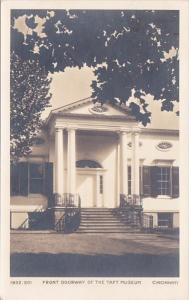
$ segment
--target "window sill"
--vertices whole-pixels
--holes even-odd
[[[158,194],[157,199],[170,199],[173,198],[169,195],[159,195]]]
[[[29,193],[28,196],[29,198],[33,198],[44,197],[44,194],[42,193]]]

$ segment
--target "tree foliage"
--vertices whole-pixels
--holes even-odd
[[[152,94],[155,100],[160,100],[162,104],[162,110],[173,111],[174,101],[178,101],[179,97],[179,71],[178,58],[179,36],[179,16],[178,11],[148,10],[67,10],[53,10],[53,12],[42,10],[12,10],[12,39],[11,48],[24,59],[39,59],[40,65],[45,67],[50,73],[64,71],[66,67],[82,67],[86,65],[93,68],[96,78],[92,84],[92,96],[94,100],[103,103],[107,101],[114,103],[126,103],[132,94],[139,102],[133,101],[130,102],[131,109],[137,120],[141,121],[145,126],[150,120],[150,114],[145,98],[145,94]],[[14,27],[15,19],[19,16],[25,16],[25,21],[28,27],[32,30],[32,34],[28,34],[25,36]],[[36,23],[36,16],[44,19],[43,31],[39,34]],[[164,56],[172,50],[175,55]]]
[[[12,53],[11,56],[10,89],[10,108],[11,148],[11,159],[15,160],[22,156],[30,153],[30,148],[32,144],[34,138],[38,130],[41,125],[41,112],[48,106],[51,95],[49,93],[49,89],[50,79],[48,79],[47,74],[43,67],[40,66],[38,61],[34,60],[23,61],[18,55]]]

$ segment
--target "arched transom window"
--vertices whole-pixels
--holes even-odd
[[[79,168],[102,168],[102,167],[98,162],[91,160],[80,160],[76,162],[76,167]]]

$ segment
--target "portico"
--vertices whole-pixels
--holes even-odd
[[[81,205],[92,207],[109,207],[108,194],[111,193],[111,183],[108,189],[104,184],[108,182],[105,178],[107,174],[113,172],[114,182],[113,181],[116,193],[114,200],[113,208],[119,204],[120,194],[128,195],[128,167],[130,164],[132,177],[131,182],[131,195],[139,195],[139,127],[123,127],[117,128],[117,125],[114,129],[103,126],[97,130],[93,127],[76,125],[78,127],[69,125],[68,127],[60,126],[60,120],[59,122],[59,126],[55,125],[55,155],[56,159],[55,164],[55,193],[62,195],[64,193],[76,194],[77,193],[81,194]],[[88,134],[86,138],[93,136],[94,132],[96,137],[95,142],[98,142],[98,135],[106,137],[107,134],[115,140],[113,147],[117,157],[114,170],[110,166],[108,169],[103,166],[100,168],[93,168],[85,166],[84,168],[76,168],[76,164],[78,156],[77,149],[78,151],[77,142],[82,135],[83,137],[87,131]],[[88,154],[92,160],[96,161],[95,155],[87,150]],[[130,150],[128,146],[129,143],[133,143]],[[67,140],[67,147],[63,146]],[[100,188],[100,185],[103,186],[103,192]],[[65,165],[65,157],[67,157],[66,166]],[[66,185],[62,183],[66,181]],[[88,205],[86,202],[88,198]]]

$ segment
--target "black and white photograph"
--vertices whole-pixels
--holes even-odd
[[[180,131],[181,108],[179,104],[180,100],[180,31],[181,17],[180,10],[171,7],[168,9],[124,8],[71,8],[63,8],[33,8],[27,7],[10,9],[9,85],[10,91],[10,148],[8,144],[10,170],[9,175],[10,256],[9,272],[10,280],[14,284],[22,278],[43,278],[44,283],[55,284],[59,282],[81,284],[84,278],[108,284],[128,284],[131,279],[134,286],[140,286],[143,279],[151,278],[153,283],[157,285],[159,277],[166,284],[178,285],[180,274],[180,254],[181,212],[180,207],[182,183]]]

